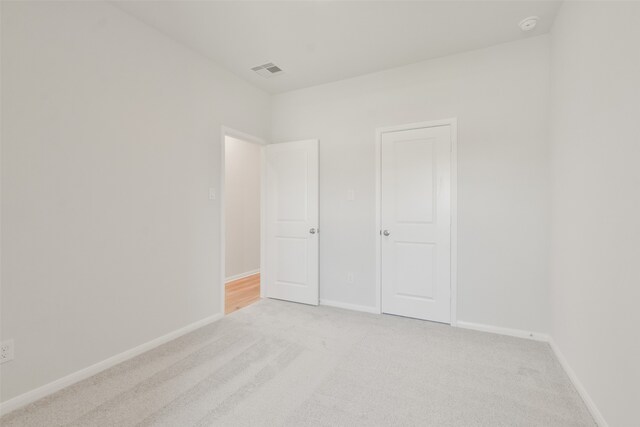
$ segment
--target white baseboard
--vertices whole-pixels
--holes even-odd
[[[608,427],[608,424],[585,388],[582,384],[555,342],[552,337],[549,339],[549,345],[570,379],[599,427]]]
[[[0,414],[1,416],[51,394],[143,353],[168,342],[201,327],[214,322],[222,318],[224,314],[220,313],[208,317],[133,348],[47,384],[1,403],[0,404]],[[549,343],[552,350],[583,400],[599,427],[608,427],[608,424],[553,339],[545,334],[462,321],[458,321],[457,326],[462,328],[540,341]],[[377,307],[363,306],[322,299],[319,304],[356,311],[379,314]]]
[[[458,321],[457,326],[462,328],[492,333],[522,338],[545,342],[549,344],[556,357],[565,371],[593,417],[599,427],[608,427],[608,424],[575,373],[551,336],[545,334],[515,329],[506,328],[463,321]]]
[[[226,283],[244,278],[260,273],[260,269],[257,269],[231,276],[230,276],[225,279],[225,283]]]
[[[322,299],[320,301],[320,305],[330,306],[333,307],[351,310],[370,313],[379,314],[379,310],[375,307],[367,306],[356,305],[352,304]]]
[[[116,355],[97,363],[30,391],[0,403],[0,415],[3,415],[33,402],[56,392],[62,389],[134,357],[206,325],[221,319],[224,315],[219,313],[195,322],[191,324],[145,343]]]
[[[529,339],[537,341],[548,342],[550,337],[546,334],[541,333],[495,326],[462,321],[458,320],[457,323],[457,327],[474,330],[521,338]]]

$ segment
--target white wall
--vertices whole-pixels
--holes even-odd
[[[640,184],[637,104],[640,94],[639,4],[635,3],[565,2],[552,32],[552,168],[548,166],[549,36],[543,36],[275,96],[273,119],[273,141],[321,138],[321,298],[368,307],[375,305],[374,131],[376,127],[452,117],[459,119],[459,320],[549,333],[611,427],[633,425],[640,399],[635,386],[640,382],[637,302],[640,298],[637,243],[640,239]],[[208,187],[218,187],[221,124],[265,138],[269,129],[269,97],[105,2],[2,2],[2,260],[1,340],[15,338],[16,360],[1,366],[3,401],[215,313],[219,310],[219,202],[207,200]],[[552,266],[550,295],[548,265],[550,222]],[[347,272],[355,272],[355,284],[346,283]],[[347,191],[355,189],[356,201],[347,201]]]
[[[636,2],[565,2],[554,25],[552,51],[552,162],[553,166],[552,263],[553,338],[575,374],[609,425],[623,427],[639,425],[640,391],[640,311],[637,306],[640,299],[640,139],[640,4]]]
[[[225,144],[225,221],[226,225],[225,242],[226,247],[225,260],[225,274],[227,278],[259,270],[260,266],[260,202],[261,180],[260,176],[261,150],[260,145],[233,138],[227,136]]]
[[[454,117],[459,119],[458,151],[459,182],[459,273],[458,318],[465,321],[535,331],[547,331],[549,314],[548,289],[548,141],[549,37],[542,36],[324,85],[274,96],[273,141],[320,138],[321,299],[371,307],[375,305],[375,204],[374,131],[376,127]],[[345,280],[348,272],[355,272],[355,283],[349,285]],[[356,201],[347,201],[348,189],[355,189]]]
[[[213,314],[220,309],[219,201],[208,201],[208,187],[219,187],[221,124],[261,137],[267,136],[270,97],[110,5],[102,2],[2,2],[2,339],[15,339],[15,360],[2,365],[2,397],[3,401]]]

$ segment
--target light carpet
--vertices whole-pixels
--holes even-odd
[[[5,416],[0,421],[1,426],[324,426],[563,426],[595,426],[591,416],[547,344],[533,341],[455,328],[446,325],[393,316],[368,314],[327,307],[314,307],[273,300],[263,300],[213,323]]]

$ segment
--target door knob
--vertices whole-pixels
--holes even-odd
[[[391,233],[387,230],[384,230],[383,233],[384,236],[389,236],[390,234]]]
[[[314,234],[316,233],[316,229],[315,228],[311,228],[309,231],[310,234]]]

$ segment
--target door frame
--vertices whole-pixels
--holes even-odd
[[[375,201],[376,205],[376,275],[376,311],[382,315],[382,280],[381,219],[382,176],[381,171],[382,154],[381,147],[383,133],[444,126],[450,126],[451,132],[451,212],[450,238],[451,248],[450,258],[451,314],[451,326],[457,326],[457,117],[445,119],[375,128],[375,161],[376,197]]]
[[[221,126],[220,161],[220,185],[219,189],[220,223],[220,290],[220,312],[223,316],[225,312],[226,258],[226,217],[225,219],[226,199],[225,195],[226,187],[225,181],[226,163],[226,137],[236,138],[246,142],[257,144],[261,147],[260,152],[260,164],[261,168],[260,175],[260,256],[260,269],[261,279],[266,266],[265,261],[265,244],[266,240],[265,217],[265,204],[266,190],[265,183],[266,179],[265,154],[265,149],[267,142],[261,138],[252,135],[226,126]],[[266,295],[265,286],[265,281],[261,280],[260,287],[260,295],[263,299]]]

